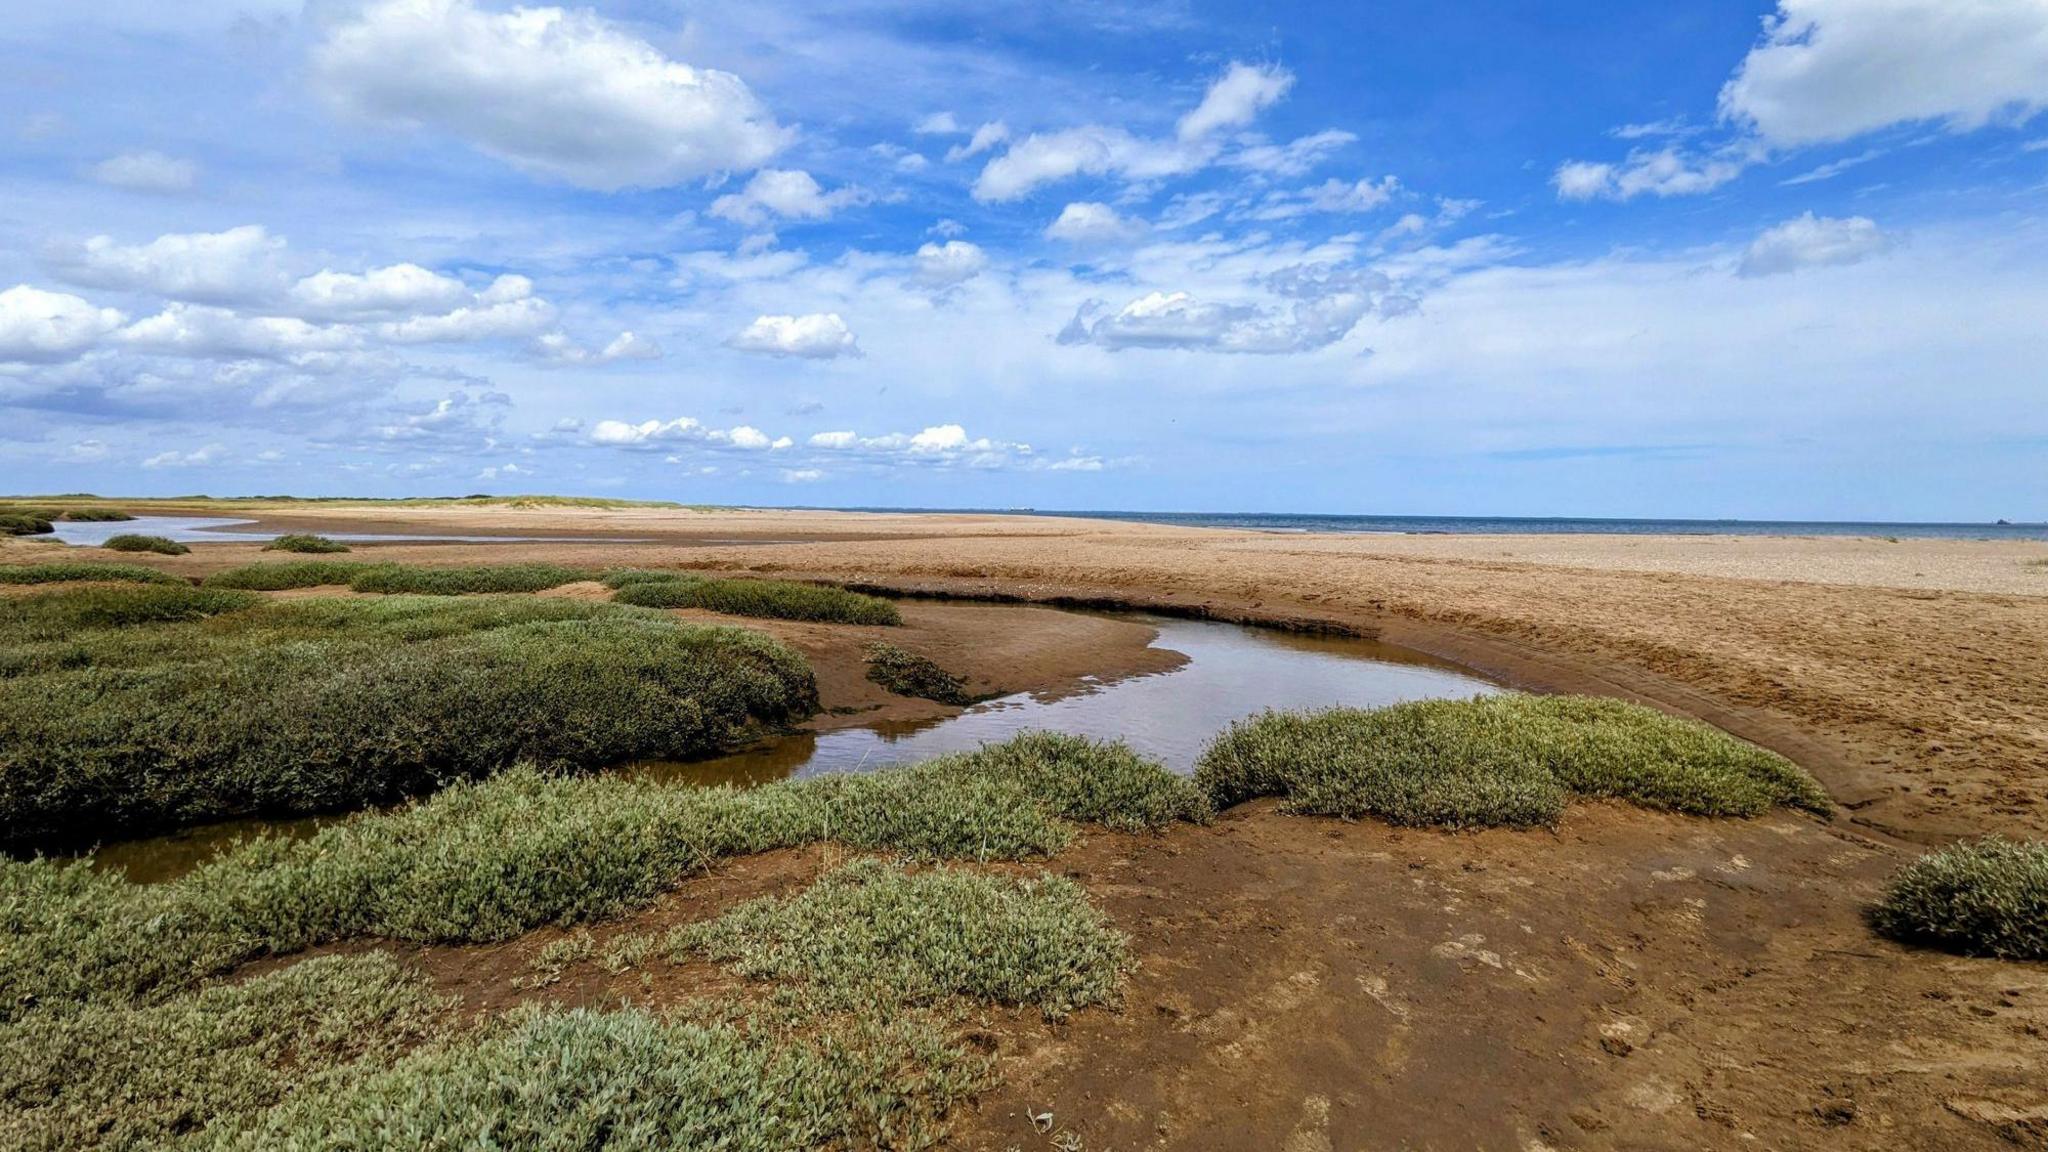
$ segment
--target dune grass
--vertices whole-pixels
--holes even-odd
[[[141,565],[114,563],[59,561],[19,565],[0,565],[0,584],[34,584],[99,581],[172,585],[188,583],[178,576]]]
[[[391,564],[367,566],[350,581],[351,588],[357,592],[448,596],[487,593],[531,593],[597,577],[594,571],[545,564],[529,563],[459,567],[435,567]]]
[[[1063,738],[1023,740],[897,769],[781,783],[746,790],[689,788],[616,777],[562,777],[522,766],[482,782],[454,784],[422,802],[389,813],[364,813],[303,838],[251,840],[174,882],[141,886],[77,863],[0,862],[1,1018],[33,1002],[102,1000],[168,994],[257,955],[292,953],[330,941],[373,936],[425,943],[479,943],[503,940],[542,925],[582,923],[640,905],[718,859],[826,841],[923,859],[1016,860],[1050,856],[1069,843],[1075,822],[1122,828],[1157,827],[1191,812],[1188,782],[1111,744],[1083,752]],[[1106,789],[1095,778],[1102,763],[1123,762],[1120,782]]]
[[[1270,713],[1239,722],[1215,740],[1197,762],[1196,782],[1219,808],[1261,796],[1282,796],[1289,811],[1352,818],[1374,816],[1400,825],[1529,826],[1553,824],[1571,796],[1615,798],[1646,807],[1709,816],[1756,816],[1778,805],[1826,813],[1830,804],[1819,785],[1789,761],[1704,725],[1610,699],[1503,694],[1458,701],[1424,701],[1371,710],[1340,709],[1306,713]]]
[[[665,947],[674,959],[700,955],[730,963],[750,979],[800,981],[827,1003],[855,1008],[884,999],[931,1003],[953,995],[1035,1008],[1055,1020],[1085,1006],[1115,1003],[1129,962],[1128,941],[1092,906],[1079,885],[1059,876],[1007,877],[954,868],[911,870],[898,863],[866,859],[841,867],[794,896],[751,901],[712,921],[685,925],[669,934]]]
[[[136,553],[144,552],[168,555],[182,555],[190,553],[190,547],[160,535],[131,534],[117,534],[102,542],[101,547],[111,551]]]
[[[1888,937],[1968,955],[2017,960],[2048,960],[2048,842],[2015,842],[1992,836],[1927,854],[1902,868],[1871,912],[1873,926]]]
[[[0,1148],[149,1150],[182,1145],[248,1125],[290,1096],[327,1091],[366,1067],[386,1066],[445,1026],[450,1008],[426,983],[383,953],[317,958],[239,983],[215,985],[165,1003],[58,1005],[0,1026]]]
[[[31,513],[8,511],[0,511],[0,536],[23,536],[49,534],[55,531],[51,518]]]
[[[486,775],[526,758],[553,769],[588,769],[641,758],[676,759],[706,754],[816,710],[815,684],[801,656],[768,637],[739,629],[681,624],[666,616],[608,605],[519,597],[318,599],[254,604],[243,592],[170,588],[68,589],[6,603],[0,625],[0,839],[17,846],[150,831],[243,814],[343,811]]]
[[[928,658],[887,642],[875,642],[866,650],[867,678],[894,694],[930,700],[944,704],[965,706],[975,700],[962,681]]]
[[[866,625],[896,625],[901,623],[900,611],[889,600],[836,588],[790,581],[710,578],[689,573],[640,570],[623,570],[605,573],[602,580],[615,590],[615,602],[659,609],[693,608],[732,615]]]
[[[264,546],[263,551],[315,554],[333,554],[350,552],[351,548],[345,544],[322,535],[310,534],[285,534],[277,537]]]

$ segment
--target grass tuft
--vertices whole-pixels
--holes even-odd
[[[35,584],[77,582],[116,582],[162,584],[186,584],[185,580],[175,575],[141,565],[110,563],[62,561],[32,564],[0,566],[0,584]]]
[[[346,553],[352,551],[348,545],[321,535],[311,534],[285,534],[277,537],[265,545],[262,550],[294,553],[325,554]]]
[[[1460,701],[1424,701],[1371,710],[1339,709],[1307,713],[1271,712],[1236,723],[1205,750],[1197,765],[1196,782],[1219,808],[1261,796],[1283,796],[1288,811],[1353,818],[1371,816],[1406,825],[1527,826],[1552,824],[1570,796],[1616,798],[1645,807],[1709,816],[1755,816],[1779,805],[1826,813],[1830,804],[1818,784],[1786,759],[1700,724],[1615,700],[1505,694]]]
[[[168,555],[183,555],[190,552],[190,547],[162,536],[130,533],[114,535],[103,542],[100,546],[111,551],[136,553],[144,552]]]
[[[838,869],[791,898],[753,900],[710,922],[686,925],[671,933],[666,944],[676,960],[696,953],[730,963],[749,978],[801,981],[828,1003],[853,1008],[879,1001],[930,1003],[949,996],[969,996],[1005,1004],[1036,1007],[1055,1020],[1085,1006],[1115,1003],[1129,962],[1128,941],[1090,903],[1080,886],[1062,877],[1013,878],[945,867],[912,872],[900,864],[865,859]]]
[[[453,780],[485,776],[524,758],[552,769],[590,769],[638,759],[677,759],[704,755],[816,710],[815,682],[800,655],[769,637],[735,628],[694,625],[611,605],[516,597],[316,599],[261,603],[235,590],[72,589],[11,602],[0,620],[6,691],[0,693],[0,840],[17,845],[150,831],[238,815],[346,810],[427,791]],[[125,627],[142,620],[167,621],[150,628]]]
[[[930,700],[944,704],[965,706],[975,700],[962,681],[928,658],[887,642],[876,642],[868,647],[866,654],[867,678],[894,694]]]
[[[1894,878],[1870,916],[1877,931],[1899,940],[1927,945],[1962,954],[2017,960],[2048,960],[2048,843],[2012,841],[1991,837],[1927,854],[1907,865]]]
[[[218,985],[157,1005],[91,1004],[36,1012],[0,1027],[0,1108],[9,1118],[0,1145],[12,1148],[158,1149],[240,1128],[295,1094],[330,1090],[367,1067],[387,1066],[438,1028],[449,1010],[423,978],[405,971],[382,952],[359,956],[316,958],[239,983]]]
[[[617,589],[614,599],[619,603],[662,609],[691,608],[732,615],[864,625],[897,625],[902,621],[897,606],[890,601],[842,589],[788,581],[744,579],[710,579],[679,574],[673,579],[661,579],[641,573],[609,573],[607,580]]]

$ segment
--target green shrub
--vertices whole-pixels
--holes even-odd
[[[841,589],[786,581],[742,579],[688,579],[662,580],[639,578],[617,584],[616,602],[661,609],[692,608],[732,615],[867,625],[897,625],[901,622],[899,609],[890,601]]]
[[[337,811],[426,791],[452,780],[485,776],[523,758],[557,769],[589,769],[635,760],[699,757],[816,710],[815,685],[801,656],[770,638],[738,628],[683,625],[662,615],[597,604],[520,597],[315,599],[268,603],[203,619],[130,629],[112,617],[52,639],[49,619],[95,622],[110,601],[121,611],[188,617],[241,604],[216,588],[191,601],[112,601],[104,590],[81,589],[32,598],[0,618],[0,664],[13,674],[0,698],[0,839],[16,845],[148,831],[244,814]]]
[[[96,508],[72,508],[64,511],[62,519],[74,522],[125,522],[137,519],[133,515],[117,509],[98,507]]]
[[[677,960],[695,952],[732,964],[750,978],[804,981],[824,994],[826,1002],[851,1008],[878,1001],[926,1003],[957,995],[1038,1008],[1055,1019],[1085,1006],[1115,1002],[1129,961],[1127,940],[1091,905],[1079,885],[1051,874],[1023,880],[949,868],[910,871],[899,865],[868,859],[837,869],[792,898],[752,900],[712,921],[686,925],[670,934],[667,947]]]
[[[67,638],[83,630],[128,628],[140,625],[192,621],[252,607],[262,601],[251,593],[193,587],[185,584],[138,584],[83,588],[0,601],[0,634],[11,642],[0,654],[0,671],[11,677],[35,670],[34,649],[23,644]],[[75,662],[77,657],[70,648],[64,651],[64,661]]]
[[[185,580],[175,575],[141,565],[110,563],[62,561],[21,565],[0,565],[0,584],[33,584],[96,581],[166,584],[186,584]]]
[[[323,586],[347,585],[369,566],[361,562],[341,560],[311,560],[297,562],[252,564],[221,570],[206,577],[204,583],[209,587],[270,591]]]
[[[370,593],[436,595],[442,596],[487,593],[528,593],[546,590],[565,584],[594,579],[595,572],[545,564],[515,564],[462,567],[429,567],[386,564],[366,567],[351,580],[350,586],[354,591]]]
[[[743,790],[670,786],[610,776],[566,778],[519,767],[480,783],[456,783],[425,801],[388,813],[364,813],[300,839],[268,838],[248,842],[173,882],[140,886],[76,863],[0,862],[0,1020],[27,1004],[167,994],[252,957],[363,936],[446,943],[500,941],[540,926],[589,921],[638,906],[719,859],[827,841],[926,859],[1013,860],[1049,856],[1070,842],[1068,818],[1123,828],[1167,818],[1167,787],[1119,787],[1092,794],[1067,777],[1085,763],[1079,756],[1031,768],[1049,746],[1039,737],[1012,751],[999,744],[978,754],[871,773],[830,776]],[[1134,811],[1114,810],[1112,795],[1123,795]],[[1189,788],[1155,764],[1148,769]]]
[[[190,547],[162,536],[138,534],[118,534],[107,539],[100,546],[111,551],[126,552],[146,552],[167,555],[183,555],[190,552]]]
[[[54,532],[54,525],[49,518],[27,513],[13,512],[0,512],[0,536],[21,536],[46,534]]]
[[[322,554],[346,553],[352,551],[348,545],[321,535],[307,534],[285,534],[277,537],[264,546],[263,551]]]
[[[1211,804],[1198,786],[1118,741],[1096,741],[1083,736],[1036,730],[968,752],[941,756],[918,764],[915,771],[934,778],[957,776],[1017,783],[1062,818],[1128,831],[1153,830],[1180,821],[1206,822],[1212,814]]]
[[[381,952],[358,956],[316,958],[239,983],[215,986],[157,1005],[105,1004],[58,1006],[0,1026],[0,1111],[7,1115],[0,1147],[151,1150],[245,1126],[293,1094],[329,1090],[371,1068],[385,1067],[441,1026],[449,1010],[427,983]]]
[[[677,1149],[783,1152],[794,1149],[875,1147],[918,1150],[936,1143],[945,1111],[987,1081],[987,1067],[926,1018],[805,1020],[800,1027],[759,1012],[665,1018],[643,1010],[596,1011],[527,1008],[517,1011],[478,1040],[424,1050],[390,1068],[344,1083],[296,1094],[259,1123],[209,1145],[220,1150],[321,1149],[516,1149],[522,1152],[666,1152]]]
[[[1991,837],[1926,854],[1900,870],[1871,914],[1875,928],[1889,937],[1969,955],[2018,960],[2048,960],[2048,843],[2012,841]]]
[[[1399,824],[1466,826],[1549,824],[1556,819],[1569,796],[1610,797],[1653,808],[1710,816],[1754,816],[1781,805],[1825,813],[1830,807],[1820,786],[1788,760],[1703,725],[1613,700],[1504,694],[1461,701],[1424,701],[1371,710],[1338,709],[1308,713],[1270,713],[1239,722],[1215,740],[1197,762],[1196,782],[1220,808],[1265,795],[1284,797],[1288,811],[1354,818],[1372,815]]]
[[[928,658],[886,642],[876,642],[868,647],[866,655],[867,678],[895,694],[926,699],[945,704],[962,706],[972,703],[974,698],[963,682]]]

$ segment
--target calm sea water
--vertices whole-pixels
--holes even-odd
[[[1693,535],[1747,535],[2048,540],[2048,521],[2013,524],[1969,523],[1572,518],[1388,516],[1260,513],[1147,512],[1096,510],[959,509],[954,510],[1129,521],[1179,526],[1306,533]],[[864,508],[853,511],[943,511],[938,509],[896,509]]]

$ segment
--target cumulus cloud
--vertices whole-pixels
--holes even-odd
[[[1757,277],[1793,272],[1806,268],[1852,264],[1886,251],[1893,241],[1871,219],[1863,217],[1837,218],[1817,217],[1810,212],[1764,231],[1746,250],[1737,269],[1740,276]]]
[[[1220,129],[1242,126],[1251,122],[1261,110],[1279,101],[1294,84],[1294,74],[1276,65],[1255,65],[1233,62],[1222,76],[1212,83],[1200,104],[1179,121],[1176,132],[1182,141],[1198,140]]]
[[[727,346],[741,351],[785,357],[821,359],[861,355],[855,336],[837,313],[797,315],[762,315],[726,341]]]
[[[1790,147],[1842,140],[1897,123],[1939,121],[1948,132],[1968,132],[2000,119],[2020,120],[2048,107],[2048,5],[2034,0],[1780,0],[1779,9],[1719,96],[1722,117],[1749,128],[1773,145]]]
[[[950,164],[989,151],[1010,139],[1010,131],[1007,125],[999,120],[982,124],[976,129],[967,143],[949,148],[945,156],[946,162]]]
[[[816,433],[807,440],[807,447],[814,452],[813,463],[821,467],[850,463],[880,469],[907,467],[913,468],[1089,472],[1102,470],[1107,462],[1077,447],[1064,457],[1047,457],[1028,444],[969,434],[963,425],[952,423],[928,426],[917,432],[863,436],[849,429]]]
[[[941,111],[922,117],[913,127],[913,132],[920,135],[956,135],[963,131],[954,114],[949,111]]]
[[[348,316],[445,311],[469,301],[472,292],[461,281],[409,263],[371,269],[359,274],[324,270],[296,281],[290,291],[290,297],[308,315]]]
[[[1098,202],[1075,202],[1065,206],[1058,218],[1045,229],[1046,237],[1071,243],[1084,244],[1111,243],[1134,238],[1144,231],[1144,223],[1121,216],[1109,205]]]
[[[646,361],[660,359],[664,354],[658,342],[630,331],[624,331],[600,349],[593,349],[577,343],[564,332],[555,331],[543,334],[535,339],[535,349],[546,362],[561,365],[598,365],[630,360]]]
[[[1368,315],[1394,316],[1413,310],[1413,300],[1392,292],[1389,280],[1379,273],[1320,265],[1296,265],[1267,277],[1266,288],[1286,304],[1230,303],[1202,300],[1185,291],[1148,293],[1113,311],[1101,300],[1086,301],[1056,338],[1061,345],[1092,345],[1113,351],[1151,349],[1274,355],[1315,351],[1343,339]]]
[[[948,240],[943,243],[925,243],[917,249],[915,280],[926,287],[943,288],[954,286],[973,278],[988,266],[988,256],[978,245],[959,240]]]
[[[1347,181],[1332,178],[1319,185],[1292,192],[1276,192],[1269,195],[1252,216],[1262,220],[1289,219],[1313,213],[1340,214],[1364,213],[1386,206],[1401,189],[1399,181],[1392,175],[1376,181],[1369,178]]]
[[[748,226],[756,226],[776,217],[800,220],[823,220],[840,208],[868,202],[869,194],[851,185],[827,193],[809,173],[801,170],[764,169],[755,174],[741,192],[721,196],[714,201],[710,209],[712,215]]]
[[[125,317],[116,309],[96,307],[78,296],[44,291],[27,285],[20,285],[0,292],[0,362],[43,363],[67,360],[83,354],[125,322]]]
[[[189,191],[197,181],[200,167],[191,160],[172,157],[152,149],[118,154],[94,165],[89,171],[92,178],[101,183],[130,190],[166,194]]]
[[[653,46],[588,10],[541,7],[488,11],[467,0],[379,0],[333,28],[311,54],[315,84],[338,108],[369,121],[400,127],[425,127],[453,134],[524,170],[597,190],[668,186],[726,171],[753,169],[771,158],[791,138],[738,75],[671,60]]]
[[[157,354],[203,358],[248,357],[287,359],[313,354],[349,351],[360,346],[357,334],[348,327],[316,325],[295,317],[246,316],[226,308],[173,302],[158,314],[133,323],[115,334],[118,341],[129,348]]]
[[[440,314],[417,315],[376,325],[376,331],[383,339],[400,344],[449,343],[536,336],[553,326],[558,312],[550,302],[532,295],[532,284],[526,277],[510,274],[499,276],[487,289],[475,295],[474,302]]]
[[[1702,194],[1728,183],[1761,158],[1761,153],[1739,144],[1707,154],[1690,153],[1676,147],[1633,151],[1621,164],[1569,161],[1557,168],[1552,179],[1560,200],[1573,201],[1600,199],[1626,201],[1645,194],[1666,197]]]
[[[282,259],[286,241],[269,235],[261,225],[247,225],[216,233],[172,233],[142,245],[121,245],[108,235],[95,236],[77,247],[53,249],[45,260],[53,272],[70,283],[112,290],[148,292],[175,300],[215,304],[236,303],[272,296],[283,282]]]
[[[772,438],[754,427],[741,425],[728,429],[710,428],[692,417],[680,417],[666,421],[651,420],[635,423],[604,419],[593,425],[588,439],[592,444],[617,448],[672,451],[679,447],[692,446],[748,452],[779,451],[792,447],[794,442],[788,437]]]
[[[218,444],[210,444],[189,452],[165,451],[151,456],[141,461],[144,468],[152,469],[206,466],[220,462],[224,455],[224,448]]]

